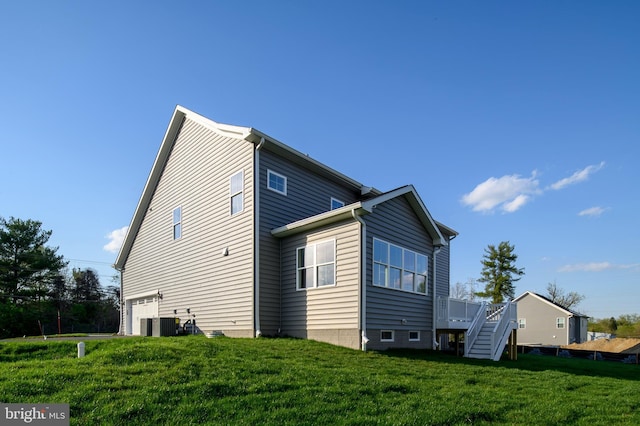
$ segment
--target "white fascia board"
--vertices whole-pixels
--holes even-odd
[[[197,123],[218,133],[239,139],[246,139],[251,132],[251,128],[246,127],[220,123],[205,117],[186,108],[179,105],[175,109],[182,112],[189,119]]]
[[[148,209],[156,187],[162,175],[164,168],[183,123],[187,118],[217,133],[241,140],[245,140],[250,133],[250,128],[219,123],[202,116],[184,107],[177,105],[168,126],[139,201],[114,266],[118,270],[123,268],[143,219]]]
[[[271,234],[276,237],[280,238],[288,236],[318,228],[322,226],[353,218],[353,212],[356,211],[361,210],[364,215],[371,212],[363,209],[361,201],[349,205],[294,222],[272,230]]]
[[[138,231],[150,203],[152,197],[176,138],[186,115],[185,110],[178,105],[173,114],[166,131],[163,140],[148,177],[131,221],[115,263],[114,267],[119,270],[123,268]]]
[[[569,310],[533,292],[528,291],[512,301],[516,302],[516,303],[527,295],[534,297],[538,300],[559,310],[569,316],[585,316],[583,315]]]
[[[158,291],[160,290],[150,290],[150,291],[139,293],[125,297],[124,300],[126,301],[133,300],[150,297],[158,297]]]

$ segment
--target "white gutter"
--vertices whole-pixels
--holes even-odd
[[[434,246],[433,255],[433,260],[432,279],[433,283],[432,304],[432,308],[433,312],[432,314],[433,318],[432,327],[433,348],[434,350],[440,345],[437,341],[437,334],[436,330],[437,324],[437,310],[436,287],[436,282],[437,274],[436,276],[437,255],[441,250],[442,246]]]
[[[253,168],[254,204],[253,224],[254,230],[254,334],[256,338],[262,335],[260,323],[260,288],[259,284],[260,280],[260,215],[259,207],[260,203],[259,197],[260,189],[260,150],[263,146],[266,138],[262,137],[259,143],[255,148],[255,152]]]
[[[361,224],[361,251],[359,272],[360,278],[359,280],[360,284],[359,288],[360,296],[360,301],[359,305],[360,313],[360,324],[361,346],[362,351],[366,351],[366,346],[369,340],[366,336],[366,258],[366,223],[359,216],[356,212],[356,209],[352,209],[352,217]]]

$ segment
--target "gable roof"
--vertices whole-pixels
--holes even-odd
[[[408,199],[416,211],[420,212],[419,217],[428,229],[435,229],[434,235],[446,245],[446,241],[438,229],[441,229],[450,236],[457,233],[441,224],[436,224],[424,206],[413,186],[399,188],[383,194],[377,189],[365,186],[357,181],[333,169],[254,128],[224,124],[216,122],[177,104],[168,126],[131,221],[116,260],[114,267],[119,270],[123,268],[128,257],[147,210],[181,128],[186,119],[193,120],[208,129],[220,134],[253,143],[256,149],[267,149],[316,173],[350,188],[372,198],[363,205],[366,210],[374,205],[369,202],[378,197],[388,197],[393,198],[398,195],[396,191],[402,192],[402,188],[410,188]]]
[[[517,302],[522,299],[528,295],[533,297],[558,309],[562,311],[568,315],[571,315],[579,317],[588,317],[588,316],[566,308],[559,304],[554,302],[548,298],[539,294],[530,291],[526,291],[526,292],[514,299],[513,302]]]
[[[401,196],[405,197],[421,222],[433,240],[435,245],[448,245],[448,238],[445,238],[441,229],[449,236],[456,236],[457,232],[436,222],[432,217],[419,196],[413,185],[407,185],[385,193],[365,201],[361,201],[333,210],[300,220],[291,223],[275,229],[271,231],[272,235],[279,237],[283,237],[317,228],[331,223],[335,223],[352,217],[354,211],[364,214],[371,214],[377,205]]]

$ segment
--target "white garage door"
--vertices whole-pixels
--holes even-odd
[[[133,300],[131,302],[132,332],[133,335],[140,335],[140,320],[144,318],[153,318],[158,316],[158,302],[157,297],[148,297],[146,298],[141,298]]]

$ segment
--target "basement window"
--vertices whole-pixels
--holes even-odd
[[[420,341],[420,331],[409,331],[409,341],[414,342]]]
[[[380,341],[383,342],[394,342],[394,330],[381,330],[380,335]]]

